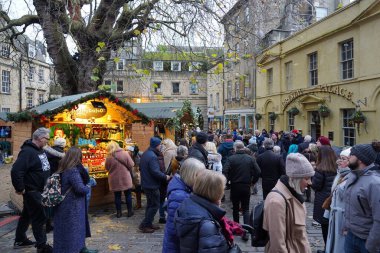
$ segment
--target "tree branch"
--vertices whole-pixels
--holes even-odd
[[[6,21],[7,25],[1,28],[0,27],[0,32],[2,32],[10,29],[16,26],[25,26],[25,30],[29,25],[36,24],[40,24],[39,19],[40,18],[36,15],[25,15],[23,16],[18,19],[10,19],[6,12],[2,11],[0,11],[0,17],[4,19]]]

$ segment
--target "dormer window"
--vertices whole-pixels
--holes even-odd
[[[154,61],[153,64],[153,69],[156,71],[163,71],[163,61]]]
[[[177,61],[172,61],[171,64],[171,71],[181,71],[181,62]]]
[[[32,45],[29,44],[28,47],[28,57],[33,58],[36,56],[36,47]]]

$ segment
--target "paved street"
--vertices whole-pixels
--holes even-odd
[[[140,210],[135,211],[135,215],[130,218],[124,217],[116,219],[113,204],[105,207],[90,210],[92,238],[87,239],[87,244],[89,248],[95,248],[100,250],[100,252],[129,252],[134,253],[157,252],[161,251],[163,236],[163,228],[152,234],[143,234],[138,231],[138,226],[143,217],[144,211]],[[12,250],[14,235],[14,231],[10,231],[15,228],[16,222],[14,221],[3,227],[6,231],[0,234],[0,246],[2,253],[9,252],[35,252],[35,249],[21,250]],[[309,239],[314,253],[318,249],[322,249],[323,245],[321,230],[312,226],[312,204],[307,203],[308,215],[307,224]],[[254,248],[250,246],[250,242],[243,242],[240,237],[236,237],[236,241],[244,252],[264,252],[263,248]],[[228,200],[229,191],[226,191],[226,201],[223,206],[228,212],[227,216],[232,218],[232,213],[231,204]],[[260,191],[258,195],[252,196],[251,200],[252,206],[262,197]],[[49,243],[53,243],[52,232],[48,236]],[[32,237],[30,230],[28,235]],[[156,216],[156,221],[159,219]]]

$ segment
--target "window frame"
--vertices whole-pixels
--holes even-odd
[[[156,94],[162,94],[162,82],[153,82],[153,93]],[[154,85],[157,85],[157,87],[154,87]]]
[[[11,111],[9,107],[2,107],[1,110],[1,112],[10,113]]]
[[[342,140],[343,146],[354,146],[356,143],[356,138],[357,138],[356,134],[356,130],[355,125],[354,123],[350,121],[350,117],[351,117],[354,112],[355,114],[355,109],[349,108],[345,109],[342,109],[342,119],[341,123],[342,129]]]
[[[125,59],[120,59],[119,62],[116,63],[116,70],[120,71],[125,70]],[[122,65],[122,66],[120,65],[121,63]]]
[[[273,68],[269,68],[271,69],[267,69],[267,92],[268,94],[272,94],[273,90]]]
[[[26,98],[27,104],[27,108],[32,108],[34,105],[33,101],[34,99],[34,92],[32,91],[28,91],[27,94]]]
[[[219,111],[220,107],[219,106],[220,100],[220,96],[219,92],[217,93],[216,94],[215,109],[217,111]]]
[[[199,84],[196,82],[192,82],[194,83],[190,83],[189,86],[189,91],[190,95],[198,95],[199,93]],[[195,89],[192,88],[195,87]]]
[[[10,86],[11,88],[10,76],[11,74],[9,70],[2,70],[1,75],[2,73],[1,80],[1,93],[10,94],[10,89],[11,91]],[[5,80],[6,75],[4,74],[8,73],[8,77],[7,75],[8,80]]]
[[[228,102],[232,102],[232,81],[230,80],[228,81],[227,82],[227,100]]]
[[[239,80],[235,82],[235,97],[236,101],[239,101],[240,99],[240,82]]]
[[[317,85],[318,85],[318,53],[317,51],[308,55],[308,60],[309,78],[309,86],[313,87]]]
[[[44,82],[44,69],[43,68],[39,68],[38,73],[38,81],[40,82]],[[42,74],[41,76],[41,72],[42,70]]]
[[[30,66],[29,69],[28,75],[28,79],[32,81],[34,80],[35,68],[34,66]]]
[[[164,70],[164,66],[163,61],[153,61],[153,67],[154,71],[162,71]]]
[[[172,94],[175,95],[180,95],[180,82],[172,82]],[[175,84],[178,84],[178,90],[176,93],[174,89]]]
[[[181,62],[179,61],[171,61],[171,71],[176,72],[180,72],[181,70]],[[174,66],[177,65],[178,63],[178,69],[175,69]]]
[[[285,63],[285,76],[286,86],[287,90],[291,90],[293,85],[292,86],[293,78],[293,62],[291,61]]]
[[[294,126],[295,128],[295,115],[292,113],[288,112],[287,115],[288,113],[288,131],[291,131],[295,129]]]
[[[1,46],[1,57],[5,58],[9,58],[10,56],[10,46],[7,44],[3,43]]]
[[[117,93],[121,93],[124,92],[124,84],[123,80],[117,80],[116,85],[116,91]],[[121,90],[119,89],[120,87],[122,88]],[[121,86],[119,85],[121,84]]]
[[[44,94],[40,94],[42,93],[38,94],[38,101],[39,105],[43,104],[44,102]]]
[[[354,78],[354,43],[353,39],[350,39],[340,43],[340,64],[341,80],[349,80]],[[349,50],[344,52],[345,44],[347,44],[347,43],[351,44],[351,58],[349,58],[347,57],[347,53]],[[351,76],[348,76],[349,70],[351,70]],[[348,68],[349,63],[350,64],[351,62],[351,68]],[[347,58],[345,60],[344,57],[344,53]],[[346,76],[347,75],[345,79],[345,72],[347,73]],[[345,71],[345,66],[347,64],[346,68],[347,68]]]
[[[31,58],[35,58],[36,56],[36,47],[33,45],[29,44],[28,47],[28,57]]]

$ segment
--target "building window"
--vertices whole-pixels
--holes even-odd
[[[227,98],[228,102],[232,102],[232,81],[228,81],[227,86]]]
[[[38,73],[39,81],[42,82],[44,81],[44,69],[42,69],[40,68]]]
[[[40,105],[44,103],[44,94],[39,94],[38,101]]]
[[[10,93],[10,71],[3,70],[2,73],[2,87],[1,92],[4,93]]]
[[[219,102],[220,97],[219,99],[219,93],[216,93],[216,97],[215,106],[217,111],[219,111],[219,104],[220,100]]]
[[[123,81],[122,80],[118,80],[116,86],[116,92],[123,92]]]
[[[354,62],[353,63],[354,55],[353,40],[351,40],[341,43],[341,65],[342,79],[344,80],[353,78]]]
[[[213,94],[210,94],[209,103],[209,107],[211,108],[215,107],[213,105]]]
[[[111,80],[105,80],[104,83],[106,85],[110,85],[111,87]]]
[[[249,98],[250,96],[251,87],[250,84],[249,79],[250,81],[249,75],[245,75],[243,80],[244,88],[244,98]]]
[[[286,86],[287,90],[291,90],[292,88],[292,69],[293,65],[292,61],[290,62],[285,63],[285,68]]]
[[[6,113],[10,113],[10,108],[4,108],[4,106],[1,110],[1,111]]]
[[[29,80],[34,80],[35,67],[30,67],[29,70],[28,76]]]
[[[316,13],[316,21],[318,21],[322,19],[328,15],[328,9],[324,7],[315,7]]]
[[[190,86],[190,94],[198,94],[198,83],[191,83]]]
[[[163,71],[163,61],[154,61],[153,64],[153,69],[156,71]]]
[[[236,17],[236,22],[235,31],[237,34],[240,30],[240,21],[239,16]]]
[[[246,23],[249,23],[250,19],[250,11],[249,7],[246,7],[245,10],[245,19]]]
[[[10,54],[10,49],[9,45],[6,44],[2,44],[1,49],[1,56],[5,58],[9,58]]]
[[[200,69],[201,67],[201,63],[199,62],[191,62],[189,65],[189,71],[196,71]]]
[[[240,84],[241,83],[237,82],[235,84],[235,97],[237,101],[240,100]]]
[[[27,95],[27,108],[32,108],[33,106],[33,92],[28,92]]]
[[[176,61],[172,61],[171,64],[171,71],[181,71],[181,62]]]
[[[34,45],[30,45],[29,43],[28,48],[28,57],[33,58],[36,56],[36,47]]]
[[[356,144],[355,127],[354,123],[351,120],[350,122],[350,117],[355,113],[355,109],[344,109],[342,110],[343,116],[343,121],[342,125],[343,131],[343,145],[346,146],[353,146]]]
[[[318,85],[318,65],[317,52],[315,52],[309,55],[309,84],[312,86]]]
[[[268,69],[267,72],[267,90],[268,94],[271,94],[273,90],[273,69],[271,68],[272,69]]]
[[[173,82],[172,85],[172,93],[175,94],[180,94],[180,83],[178,82]]]
[[[117,61],[116,69],[119,70],[124,70],[124,59],[120,59],[118,63]]]
[[[294,130],[294,114],[292,113],[288,113],[288,130],[290,131]]]
[[[273,112],[269,112],[268,114],[269,124],[269,128],[270,130],[274,130],[275,124],[275,120],[270,118],[269,115]]]
[[[154,82],[153,87],[153,92],[157,94],[161,93],[161,82]]]

